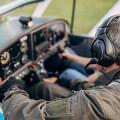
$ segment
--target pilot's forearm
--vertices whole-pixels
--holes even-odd
[[[71,55],[71,57],[69,59],[73,61],[78,63],[79,64],[84,65],[82,66],[86,66],[86,64],[92,59],[90,58],[84,57],[76,55]],[[97,68],[96,67],[92,65],[91,67],[93,68]]]
[[[45,120],[44,117],[44,111],[46,107],[46,102],[43,100],[38,100],[40,101],[29,99],[29,98],[28,94],[25,91],[21,90],[16,90],[15,92],[13,91],[7,92],[5,96],[5,100],[4,98],[2,107],[5,119],[6,120],[37,120],[36,117],[36,115],[38,119],[39,117],[39,120]]]

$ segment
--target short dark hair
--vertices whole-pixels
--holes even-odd
[[[106,34],[108,38],[112,44],[115,49],[116,61],[117,65],[120,65],[120,17],[113,19],[109,25],[106,30]]]

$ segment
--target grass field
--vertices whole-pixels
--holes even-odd
[[[14,11],[9,14],[13,16],[26,15],[30,15],[30,17],[33,13],[37,5],[37,3],[33,3],[35,4],[31,4],[27,6],[23,7],[19,8],[21,9],[14,10]],[[3,5],[13,1],[16,1],[14,0],[0,0],[0,5]]]
[[[77,1],[76,6],[74,28],[74,32],[77,33],[88,33],[96,24],[117,1],[118,0],[75,0]],[[47,16],[60,17],[65,19],[69,21],[69,23],[71,23],[71,19],[72,7],[73,0],[52,0],[49,6],[45,12],[43,16]],[[32,15],[33,12],[37,5],[38,4],[31,4],[33,5],[26,6],[19,9],[11,13],[10,15],[16,16],[23,15]],[[0,3],[4,1],[13,1],[11,0],[1,0]]]
[[[0,6],[6,4],[7,3],[9,3],[15,0],[0,0]]]
[[[37,3],[33,3],[35,4],[31,4],[27,6],[22,7],[10,13],[10,15],[15,16],[28,15],[32,16],[33,13],[37,5]]]

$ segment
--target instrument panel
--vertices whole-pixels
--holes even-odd
[[[57,49],[57,45],[64,44],[67,39],[68,41],[67,37],[66,26],[67,25],[62,22],[54,22],[56,23],[52,23],[41,28],[37,29],[31,33],[33,40],[34,57],[34,59],[36,59],[45,55],[43,54],[47,54],[45,52],[49,53],[47,52],[49,51],[50,52],[51,49],[56,46]]]
[[[5,51],[1,53],[0,58],[0,76],[2,79],[6,79],[5,78],[13,73],[25,64],[30,60],[29,51],[30,48],[28,42],[29,44],[28,40],[29,42],[29,37],[27,36],[23,36],[25,37],[20,38],[20,40],[19,40],[12,45],[6,49],[5,50]]]
[[[57,52],[57,47],[58,45],[62,45],[64,46],[66,41],[68,41],[68,36],[66,35],[70,32],[68,23],[64,20],[56,19],[51,19],[49,20],[44,18],[44,20],[41,18],[38,22],[38,19],[33,20],[34,25],[33,28],[21,28],[23,27],[19,24],[19,20],[15,22],[14,21],[13,27],[18,27],[15,29],[20,31],[15,31],[16,33],[13,38],[13,34],[12,36],[11,33],[11,31],[8,31],[8,36],[12,38],[9,44],[6,44],[3,50],[0,51],[1,52],[0,57],[0,77],[3,81],[4,80],[13,75],[14,75],[20,79],[25,75],[29,74],[24,72],[29,72],[28,69],[29,65],[28,67],[24,67],[27,64],[32,62],[36,63],[40,68],[41,66],[41,61],[42,63],[44,62],[44,58],[47,58]],[[8,41],[6,37],[5,35],[4,38],[7,42]],[[20,74],[23,73],[24,73],[24,75]],[[12,39],[13,39],[15,40],[13,41]],[[23,67],[25,68],[23,69],[22,69]],[[41,23],[40,21],[41,19]],[[46,20],[46,24],[45,22]],[[16,22],[16,26],[15,24]]]

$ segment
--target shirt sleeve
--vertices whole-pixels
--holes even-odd
[[[27,93],[25,91],[21,90],[18,90],[14,91],[10,91],[5,94],[5,97],[2,103],[3,103],[2,106],[3,111],[5,119],[6,120],[45,120],[44,115],[45,110],[46,106],[46,102],[43,100],[37,100],[39,101],[35,100],[29,99],[29,97]]]
[[[79,91],[75,94],[69,97],[64,99],[58,100],[53,101],[48,104],[47,105],[46,110],[49,115],[48,117],[57,120],[61,120],[59,119],[66,120],[107,120],[105,119],[115,120],[119,119],[120,115],[119,114],[119,106],[120,108],[119,102],[120,98],[119,95],[120,89],[118,93],[116,90],[117,88],[118,90],[117,85],[115,89],[111,85],[111,87],[106,86],[108,87],[98,87],[87,90],[81,90]]]

